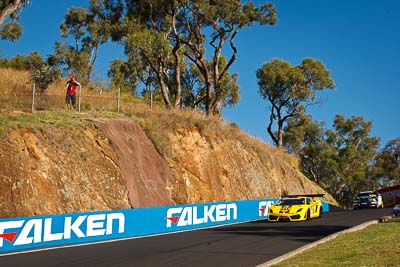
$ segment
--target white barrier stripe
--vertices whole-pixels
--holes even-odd
[[[220,227],[231,225],[253,222],[255,221],[264,220],[265,219],[259,219],[255,220],[251,220],[232,223],[227,224],[217,225],[201,228],[183,230],[171,232],[167,232],[156,234],[137,236],[128,237],[116,239],[97,241],[85,243],[81,243],[68,245],[64,245],[53,247],[34,249],[23,251],[17,251],[8,253],[0,254],[0,257],[31,253],[52,250],[70,248],[83,246],[87,246],[107,243],[116,242],[135,239],[151,237],[166,235],[171,234],[178,234],[180,233],[194,231],[203,230]]]

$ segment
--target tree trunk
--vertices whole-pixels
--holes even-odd
[[[277,147],[279,148],[283,147],[283,121],[278,121],[278,125],[277,140]]]
[[[179,14],[175,14],[172,19],[173,30],[176,41],[176,43],[173,49],[173,53],[175,58],[175,79],[176,83],[175,102],[175,108],[178,108],[182,106],[182,98],[181,77],[181,61],[182,63],[181,55],[178,53],[181,47],[181,43],[180,38],[178,32],[176,28],[176,16]]]
[[[162,94],[163,96],[164,102],[167,108],[170,108],[171,106],[170,100],[169,99],[168,90],[163,78],[163,70],[161,65],[160,64],[159,69],[157,73],[157,76],[159,80],[160,85]]]
[[[179,48],[175,49],[174,47],[175,64],[175,79],[176,83],[175,102],[175,108],[178,108],[182,106],[182,98],[181,79],[181,58],[179,54],[178,53]]]
[[[272,130],[272,128],[274,120],[274,114],[272,109],[271,111],[269,123],[267,128],[267,132],[270,136],[275,145],[279,147],[278,142],[278,140]]]
[[[0,25],[2,25],[7,18],[14,12],[19,9],[22,8],[23,0],[14,0],[9,2],[12,2],[1,9],[3,10],[0,11]],[[1,1],[3,2],[3,6],[5,1]]]
[[[221,115],[222,104],[222,100],[216,100],[212,106],[211,113],[213,115],[220,117]]]

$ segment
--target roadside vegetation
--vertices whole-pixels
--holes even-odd
[[[400,246],[399,242],[400,238],[400,219],[396,219],[389,222],[372,225],[362,230],[355,232],[343,234],[334,239],[284,261],[272,266],[286,267],[316,266],[349,266],[353,267],[362,266],[400,266]]]

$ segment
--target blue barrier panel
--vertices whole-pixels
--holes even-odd
[[[325,202],[322,202],[323,210],[323,212],[329,212],[330,211],[329,208],[329,203]]]
[[[161,207],[141,208],[133,209],[82,213],[16,218],[0,219],[0,253],[12,251],[73,244],[141,236],[189,230],[263,219],[267,218],[268,207],[278,199],[264,199],[260,200],[252,200],[198,204]]]

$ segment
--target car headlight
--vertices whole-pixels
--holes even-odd
[[[297,213],[301,212],[303,208],[299,208],[296,212]]]
[[[273,213],[273,210],[271,209],[269,209],[269,213]]]

